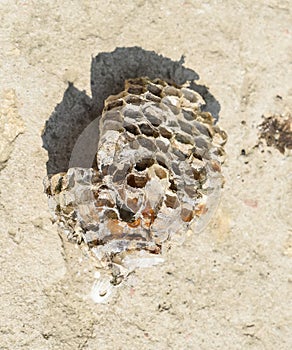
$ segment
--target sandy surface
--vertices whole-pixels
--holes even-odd
[[[2,153],[0,159],[0,267],[0,349],[142,349],[288,349],[292,348],[291,327],[291,272],[292,240],[291,236],[292,166],[291,157],[265,145],[254,148],[258,141],[257,128],[262,114],[291,112],[292,99],[291,78],[291,2],[287,1],[142,1],[28,1],[1,0],[0,5],[1,22],[0,85],[2,122],[5,116],[6,132],[0,125]],[[185,55],[185,65],[195,70],[221,105],[219,124],[228,132],[229,140],[226,149],[228,157],[223,169],[226,181],[218,211],[207,229],[200,235],[190,235],[181,246],[174,245],[167,255],[166,263],[150,269],[138,271],[129,285],[120,289],[107,305],[94,304],[87,298],[93,278],[94,268],[82,258],[80,250],[60,239],[56,227],[52,225],[42,184],[46,171],[47,153],[42,149],[41,130],[55,107],[62,99],[68,81],[72,81],[78,89],[89,91],[91,57],[103,51],[112,51],[118,46],[140,46],[176,60]]]

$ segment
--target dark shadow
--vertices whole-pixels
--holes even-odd
[[[103,101],[111,94],[116,94],[124,89],[124,81],[129,78],[134,78],[143,76],[147,76],[152,79],[159,78],[181,85],[187,81],[199,80],[199,76],[195,71],[183,67],[183,56],[180,61],[175,61],[157,54],[153,51],[146,51],[139,47],[132,47],[130,48],[118,48],[114,51],[110,53],[101,53],[92,59],[91,72],[91,82],[92,98],[99,114],[100,114],[103,108]]]
[[[115,94],[123,90],[125,79],[143,76],[147,76],[152,79],[159,78],[181,85],[190,80],[190,88],[201,94],[206,102],[206,104],[203,109],[212,113],[217,121],[220,108],[219,104],[206,87],[193,83],[200,78],[196,72],[183,66],[183,56],[180,61],[175,61],[157,54],[153,51],[146,51],[139,47],[131,47],[129,48],[118,48],[114,51],[110,53],[101,53],[92,59],[91,70],[91,83],[92,99],[83,92],[77,89],[70,83],[64,94],[62,102],[56,106],[55,110],[46,123],[42,137],[43,141],[43,146],[48,152],[49,159],[47,163],[47,174],[53,174],[65,171],[71,166],[84,166],[83,155],[75,156],[73,162],[70,158],[74,147],[79,137],[86,128],[92,122],[101,114],[105,99],[110,95]],[[81,142],[83,149],[88,149],[88,152],[96,152],[95,148],[98,142],[98,131],[97,129],[95,138],[90,145],[90,150],[83,141]],[[88,146],[92,139],[92,128],[88,128],[90,137],[82,138],[88,140]],[[97,124],[95,120],[94,124],[94,129]]]
[[[210,112],[214,118],[216,123],[218,121],[220,109],[221,109],[220,104],[215,98],[209,91],[207,87],[203,85],[199,85],[192,81],[189,87],[191,89],[199,93],[203,98],[205,102],[205,104],[202,108],[201,107],[202,111]]]
[[[43,147],[48,151],[47,174],[54,174],[67,171],[72,150],[79,136],[83,130],[95,117],[92,111],[92,99],[83,92],[74,87],[70,82],[69,85],[64,94],[62,102],[58,104],[46,124],[42,135]]]

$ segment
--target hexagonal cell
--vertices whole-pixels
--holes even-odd
[[[143,171],[148,168],[152,166],[154,163],[154,159],[150,158],[143,158],[139,160],[138,160],[135,165],[135,169],[138,171]]]
[[[163,179],[167,177],[167,174],[164,168],[159,166],[155,166],[154,170],[156,175],[159,179]]]
[[[174,209],[178,208],[180,204],[179,205],[179,201],[176,195],[172,195],[166,194],[165,197],[165,201],[164,201],[166,206],[170,208]]]
[[[161,97],[162,89],[162,87],[157,84],[149,83],[147,86],[148,91],[154,95],[155,95],[159,97]]]
[[[138,139],[138,141],[142,148],[143,147],[149,150],[150,151],[154,152],[156,150],[156,146],[154,142],[153,140],[152,142],[152,140],[142,136],[138,136],[137,141]]]
[[[143,134],[147,136],[157,137],[159,136],[159,132],[152,127],[147,123],[141,123],[140,125],[139,123],[139,128],[142,134]]]
[[[137,125],[130,123],[126,122],[125,121],[123,125],[125,129],[125,130],[129,132],[134,135],[139,135],[140,133],[140,131]]]
[[[131,174],[130,173],[127,177],[127,184],[132,187],[137,188],[144,188],[146,184],[149,179],[147,175],[146,176],[140,175],[142,176]]]

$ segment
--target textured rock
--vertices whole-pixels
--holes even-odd
[[[17,100],[15,90],[11,89],[5,90],[2,93],[0,105],[0,136],[1,134],[0,143],[0,171],[5,167],[6,163],[9,158],[14,146],[14,142],[18,135],[24,131],[24,127],[23,122],[21,118],[18,113]]]
[[[210,212],[223,183],[220,167],[224,159],[224,151],[222,147],[226,141],[226,134],[214,123],[211,113],[201,111],[200,106],[204,104],[202,97],[193,90],[168,83],[159,79],[139,78],[126,80],[124,92],[107,98],[100,122],[100,136],[95,163],[92,168],[70,168],[67,172],[49,176],[46,181],[46,192],[50,199],[50,205],[56,219],[66,231],[68,238],[80,243],[84,242],[103,265],[118,268],[114,274],[116,278],[123,274],[121,267],[127,254],[139,251],[144,251],[154,254],[159,254],[163,244],[181,231],[185,232],[190,225],[195,229],[199,219]]]

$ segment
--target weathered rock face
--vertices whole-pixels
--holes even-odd
[[[138,78],[125,81],[125,91],[107,98],[100,122],[100,138],[95,162],[91,168],[71,168],[65,173],[56,174],[47,178],[46,189],[55,218],[65,229],[69,238],[86,244],[100,261],[107,265],[113,261],[122,263],[123,259],[127,253],[143,250],[155,254],[160,253],[163,243],[169,240],[180,231],[186,230],[190,224],[195,225],[201,217],[210,211],[213,199],[218,197],[218,192],[222,186],[221,164],[224,158],[224,151],[222,147],[226,141],[226,133],[214,124],[211,113],[201,112],[200,107],[204,102],[199,94],[185,87],[176,86],[159,79]]]
[[[0,110],[0,166],[0,171],[5,167],[6,163],[9,158],[14,146],[14,142],[18,135],[24,131],[24,127],[23,122],[21,118],[18,113],[17,100],[15,92],[12,88],[8,90],[4,90],[1,95]]]

